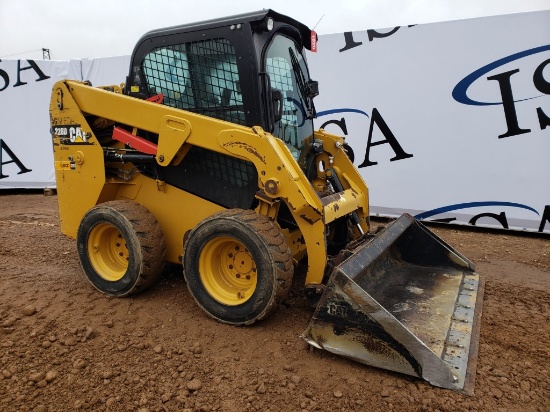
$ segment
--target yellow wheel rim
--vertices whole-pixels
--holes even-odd
[[[108,223],[100,223],[92,228],[88,240],[88,255],[91,263],[94,269],[100,277],[108,281],[114,282],[120,280],[124,275],[128,267],[129,254],[126,242],[121,232],[114,226]]]
[[[248,301],[256,289],[257,281],[257,271],[256,264],[251,254],[242,243],[230,237],[218,237],[207,242],[200,253],[199,262],[199,272],[202,283],[210,296],[220,303],[231,306],[239,305]]]

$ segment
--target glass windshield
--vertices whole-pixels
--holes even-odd
[[[282,115],[280,120],[275,123],[273,134],[285,142],[297,160],[305,139],[313,134],[313,118],[315,114],[312,98],[308,96],[309,73],[303,56],[293,40],[279,34],[272,41],[267,51],[265,65],[269,77],[272,90],[282,92]]]

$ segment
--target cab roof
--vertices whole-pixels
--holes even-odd
[[[279,22],[287,24],[297,28],[302,38],[303,45],[306,49],[311,50],[311,30],[305,25],[285,15],[276,12],[270,9],[235,15],[180,25],[157,29],[148,32],[142,37],[138,43],[154,37],[170,35],[199,30],[205,30],[220,27],[246,23],[257,23],[269,17],[273,18],[275,22]]]

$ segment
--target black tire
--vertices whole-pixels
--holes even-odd
[[[88,279],[95,288],[108,295],[121,297],[137,293],[148,288],[160,277],[165,265],[165,242],[162,230],[156,218],[144,207],[132,201],[117,200],[101,204],[89,210],[82,219],[77,234],[77,250],[81,265]]]
[[[184,275],[190,292],[200,307],[209,315],[219,321],[234,325],[249,325],[270,315],[285,298],[291,286],[294,270],[291,252],[281,231],[270,219],[251,210],[229,209],[207,218],[198,224],[190,234],[184,246]]]

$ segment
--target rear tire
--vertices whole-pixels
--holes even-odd
[[[137,293],[148,288],[161,276],[165,263],[165,242],[161,227],[153,215],[144,207],[132,201],[118,200],[101,204],[89,210],[82,219],[77,234],[77,245],[78,255],[83,269],[88,279],[95,288],[108,295],[120,297]]]
[[[216,214],[200,222],[190,234],[185,244],[184,275],[190,292],[198,304],[205,312],[216,320],[234,325],[248,325],[269,316],[286,296],[291,286],[294,269],[291,252],[281,231],[270,219],[251,210],[231,209]]]

